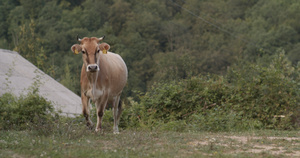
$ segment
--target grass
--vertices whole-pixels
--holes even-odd
[[[86,129],[83,124],[59,124],[47,134],[46,129],[37,130],[37,129],[21,131],[8,131],[4,130],[0,131],[0,157],[123,157],[214,157],[293,157],[300,156],[300,133],[297,131],[271,131],[267,130],[246,132],[219,132],[215,133],[207,132],[181,132],[183,133],[168,131],[129,130],[124,130],[118,135],[114,135],[109,127],[105,127],[106,131],[102,134]]]

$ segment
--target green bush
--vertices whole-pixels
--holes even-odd
[[[127,108],[122,117],[125,122],[127,127],[137,127],[158,128],[168,130],[172,129],[177,131],[188,130],[199,130],[220,131],[258,129],[292,129],[300,127],[299,119],[300,101],[299,96],[300,92],[299,75],[299,67],[293,67],[286,58],[283,52],[273,57],[273,59],[268,66],[258,63],[243,63],[229,69],[228,73],[225,77],[213,75],[193,77],[189,79],[167,83],[155,83],[145,95],[141,96],[139,103],[131,102],[132,106]],[[285,116],[283,118],[275,116]]]
[[[284,53],[280,53],[274,57],[271,63],[267,66],[258,63],[258,64],[249,63],[235,67],[228,72],[227,78],[230,84],[234,87],[231,96],[227,98],[225,104],[238,113],[241,117],[249,119],[254,119],[262,123],[264,128],[277,129],[290,129],[300,125],[293,119],[299,117],[299,114],[295,111],[299,110],[300,106],[299,102],[300,86],[299,82],[300,78],[299,73],[299,68],[293,67],[289,61],[285,57]],[[276,118],[280,115],[286,116],[283,118]]]
[[[55,115],[53,105],[48,101],[44,98],[39,95],[34,91],[24,95],[19,96],[21,97],[16,97],[12,94],[8,93],[3,94],[0,98],[0,128],[5,130],[10,129],[15,129],[19,130],[31,128],[43,128],[41,127],[52,122]]]

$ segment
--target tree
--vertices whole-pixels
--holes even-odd
[[[46,72],[47,71],[47,67],[45,63],[45,62],[47,59],[45,52],[42,46],[42,39],[41,39],[36,35],[35,31],[35,27],[36,23],[35,22],[32,18],[29,24],[25,24],[21,26],[20,25],[19,39],[14,50],[18,52],[28,60],[39,68]]]

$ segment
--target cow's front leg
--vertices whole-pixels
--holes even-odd
[[[94,127],[93,126],[92,120],[91,122],[89,115],[90,113],[90,111],[89,107],[90,109],[89,102],[89,97],[85,96],[85,95],[83,92],[81,95],[82,105],[83,107],[82,108],[83,116],[85,117],[87,126],[90,128]]]
[[[95,131],[98,132],[102,130],[102,120],[104,115],[104,111],[108,100],[108,97],[101,97],[101,99],[99,99],[96,101],[97,113],[97,125]]]

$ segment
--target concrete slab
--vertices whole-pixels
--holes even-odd
[[[61,110],[64,114],[69,116],[73,116],[81,114],[82,108],[81,101],[80,97],[43,72],[16,52],[8,50],[0,49],[0,95],[1,95],[7,92],[10,92],[18,96],[22,94],[26,94],[28,92],[28,88],[33,85],[34,81],[37,80],[41,83],[39,87],[39,94],[47,99],[53,103],[56,110]]]

